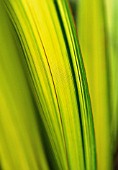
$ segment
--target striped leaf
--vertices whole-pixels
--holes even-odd
[[[80,46],[82,51],[83,59],[85,66],[90,94],[92,106],[94,120],[95,130],[96,143],[97,153],[97,160],[98,170],[107,170],[111,169],[112,156],[111,147],[111,124],[110,120],[112,115],[111,108],[110,90],[110,85],[109,62],[109,50],[108,27],[106,17],[106,12],[105,5],[103,0],[94,0],[96,1],[90,0],[84,0],[79,3],[78,10],[77,24],[78,28],[78,33],[80,42]]]
[[[66,0],[45,0],[41,1],[35,0],[3,0],[7,11],[17,34],[23,50],[23,55],[20,56],[24,62],[25,72],[28,78],[28,80],[34,100],[34,102],[38,110],[40,120],[39,124],[41,131],[41,135],[50,169],[71,170],[77,169],[78,170],[96,170],[96,159],[95,148],[94,131],[91,107],[85,72],[81,55],[72,19]],[[19,160],[19,164],[23,164],[24,160]],[[32,163],[31,157],[28,162]],[[3,77],[6,73],[2,73]],[[25,106],[21,106],[22,110]],[[24,153],[26,150],[22,148]],[[20,140],[22,143],[22,138]],[[17,169],[16,165],[15,169]]]

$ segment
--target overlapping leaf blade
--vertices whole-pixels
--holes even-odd
[[[4,3],[17,33],[25,55],[25,62],[28,68],[27,76],[29,77],[29,82],[31,89],[38,111],[43,126],[42,139],[45,145],[47,156],[46,154],[51,169],[70,170],[76,169],[79,170],[87,170],[96,169],[96,158],[95,149],[94,132],[92,116],[91,106],[83,63],[73,23],[69,9],[66,1],[55,0],[51,1],[46,0],[42,1],[34,0],[25,0],[27,1],[19,0],[15,1],[13,0],[4,0]]]
[[[44,169],[48,170],[48,166],[43,149],[38,128],[36,117],[37,112],[36,110],[26,77],[25,76],[23,67],[21,63],[22,63],[20,58],[24,55],[21,49],[20,43],[18,41],[16,34],[6,13],[3,5],[0,0],[0,150],[1,168],[7,170],[20,169],[24,170],[33,169],[35,170]]]
[[[106,170],[111,169],[112,162],[111,141],[111,127],[110,118],[112,117],[111,108],[110,89],[109,62],[109,47],[108,30],[105,10],[104,1],[100,0],[92,1],[93,0],[88,0],[86,1],[84,0],[80,2],[79,6],[77,22],[78,24],[78,33],[84,62],[87,75],[87,78],[90,91],[91,100],[94,119],[95,129],[96,141],[97,153],[98,169],[102,170]]]

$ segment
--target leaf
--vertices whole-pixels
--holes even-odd
[[[36,116],[37,112],[35,107],[25,75],[24,70],[22,66],[20,57],[24,55],[21,48],[13,28],[7,15],[6,14],[4,7],[0,0],[0,22],[1,20],[0,27],[0,158],[1,160],[0,165],[1,169],[10,170],[18,170],[16,169],[25,170],[33,169],[35,170],[39,170],[39,168],[44,170],[48,170],[48,165],[44,153],[41,141],[37,123]]]
[[[78,32],[81,50],[82,50],[83,59],[85,66],[90,94],[92,106],[94,120],[95,130],[96,141],[97,155],[97,161],[98,169],[101,170],[107,170],[111,169],[112,162],[111,141],[111,129],[110,120],[112,115],[111,111],[110,92],[110,85],[109,62],[109,40],[108,42],[106,15],[105,10],[104,1],[100,0],[92,1],[93,0],[89,0],[85,1],[81,1],[79,6],[77,24],[78,22]]]
[[[36,0],[24,0],[26,1],[18,0],[17,1],[11,0],[4,0],[5,6],[17,33],[25,55],[21,55],[27,66],[29,72],[26,72],[31,89],[38,111],[42,123],[39,128],[42,128],[42,138],[46,151],[46,155],[51,169],[62,170],[70,169],[71,170],[77,169],[78,170],[96,170],[96,157],[95,148],[94,131],[91,107],[85,72],[79,46],[68,5],[66,1],[54,0],[49,1],[47,0],[40,1]]]
[[[117,66],[118,56],[118,49],[117,51],[118,43],[118,24],[117,20],[118,12],[118,2],[115,0],[113,2],[112,1],[110,6],[106,0],[107,12],[107,16],[109,23],[108,27],[109,39],[109,49],[110,53],[109,58],[110,62],[109,62],[111,74],[111,98],[112,116],[112,137],[113,149],[115,150],[118,144],[118,87],[118,76],[117,72],[118,70]],[[110,13],[111,15],[108,14]]]

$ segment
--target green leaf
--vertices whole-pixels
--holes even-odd
[[[50,166],[50,169],[62,170],[96,170],[96,155],[94,135],[94,131],[91,107],[90,99],[87,84],[86,77],[81,54],[72,19],[68,5],[65,0],[45,0],[41,1],[35,0],[4,0],[5,6],[17,33],[24,53],[21,57],[28,69],[26,72],[33,96],[35,104],[36,104],[41,122],[40,127],[42,131],[42,138],[46,152],[46,156]],[[25,106],[21,106],[22,110]],[[30,161],[31,165],[32,161]]]
[[[110,87],[109,61],[109,47],[108,32],[108,27],[106,19],[106,15],[105,10],[104,1],[100,0],[93,1],[91,0],[84,0],[80,2],[80,7],[79,5],[77,24],[78,22],[78,32],[83,58],[85,66],[90,94],[92,106],[94,120],[95,130],[96,141],[97,155],[97,161],[98,169],[101,170],[107,170],[111,169],[112,162],[111,141],[111,125],[110,120],[112,116],[111,110]]]
[[[118,145],[118,87],[118,73],[117,75],[118,69],[117,65],[118,59],[118,23],[117,19],[118,15],[118,2],[115,0],[113,1],[110,2],[112,3],[108,3],[106,0],[106,6],[107,8],[106,13],[107,11],[108,26],[109,44],[109,52],[110,50],[109,61],[111,62],[109,62],[111,74],[110,84],[111,86],[111,98],[112,116],[112,135],[113,147],[115,150],[117,146],[115,145]]]
[[[48,166],[45,157],[42,145],[38,128],[36,117],[37,112],[30,92],[29,86],[27,82],[21,62],[21,56],[25,56],[24,55],[21,48],[10,21],[6,13],[3,5],[0,0],[0,149],[1,169],[8,170],[27,170],[31,169],[35,170],[39,170],[39,168],[46,170],[48,170]]]

